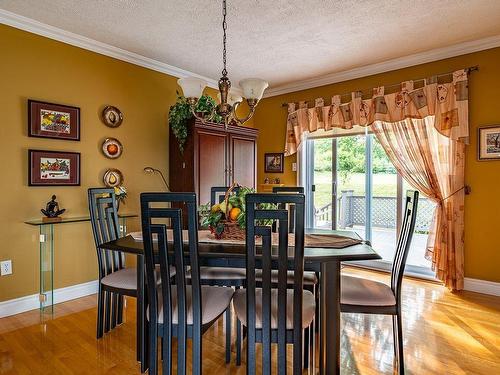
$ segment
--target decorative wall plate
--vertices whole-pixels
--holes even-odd
[[[107,170],[106,171],[103,176],[103,181],[106,187],[113,188],[119,186],[123,183],[123,174],[117,169],[112,168]]]
[[[122,153],[123,149],[123,147],[120,141],[115,138],[106,138],[103,143],[102,146],[102,151],[105,156],[111,159],[115,159],[120,157]]]
[[[123,115],[121,111],[117,108],[113,106],[107,106],[103,109],[102,116],[102,120],[107,126],[115,128],[115,127],[119,127],[122,123],[123,119]]]

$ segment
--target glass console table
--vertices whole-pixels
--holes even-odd
[[[54,256],[55,246],[54,235],[55,225],[90,221],[90,216],[81,216],[79,217],[63,217],[58,221],[44,221],[41,219],[37,219],[25,221],[25,224],[39,227],[39,250],[40,272],[39,291],[40,311],[53,313],[54,297]],[[127,232],[126,227],[126,218],[133,218],[139,216],[136,214],[119,214],[120,226],[120,232],[122,236]]]

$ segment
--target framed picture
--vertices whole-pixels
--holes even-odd
[[[29,149],[28,154],[29,167],[28,174],[28,186],[80,186],[80,153],[38,150]]]
[[[494,125],[490,126],[480,127],[478,130],[478,160],[482,161],[487,160],[500,160],[500,125]]]
[[[284,160],[284,154],[282,153],[265,153],[264,161],[265,163],[265,173],[283,173],[284,171],[284,166],[283,168]]]
[[[43,102],[32,100],[28,100],[28,134],[30,137],[53,138],[58,139],[80,141],[80,108],[57,104]]]

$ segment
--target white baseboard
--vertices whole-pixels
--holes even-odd
[[[496,296],[500,296],[500,283],[483,280],[479,279],[465,278],[464,281],[464,290]]]
[[[0,318],[6,317],[39,308],[39,294],[35,294],[26,296],[6,301],[0,302]],[[98,280],[93,280],[93,281],[57,289],[54,290],[54,302],[55,304],[97,293],[98,289]]]

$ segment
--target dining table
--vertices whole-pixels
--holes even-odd
[[[317,272],[319,276],[319,374],[340,375],[340,349],[341,331],[340,327],[341,267],[341,262],[382,259],[367,241],[362,241],[354,231],[319,229],[306,229],[304,234],[320,234],[324,236],[330,235],[336,238],[340,236],[360,240],[354,244],[341,247],[317,247],[305,246],[304,251],[304,270]],[[146,356],[145,303],[144,246],[142,241],[128,235],[119,239],[101,244],[100,248],[128,253],[137,255],[137,279],[138,285],[137,322],[138,337],[137,342],[138,358],[141,358],[141,371],[145,371],[147,367],[145,360]],[[205,266],[240,268],[246,268],[246,247],[244,241],[204,241],[203,238],[208,238],[206,231],[200,231],[198,248],[199,264]],[[288,248],[290,262],[293,262],[293,247]],[[187,245],[185,243],[186,258],[189,258]],[[276,251],[276,259],[278,248],[273,246],[272,251]],[[257,244],[257,255],[260,248]]]

